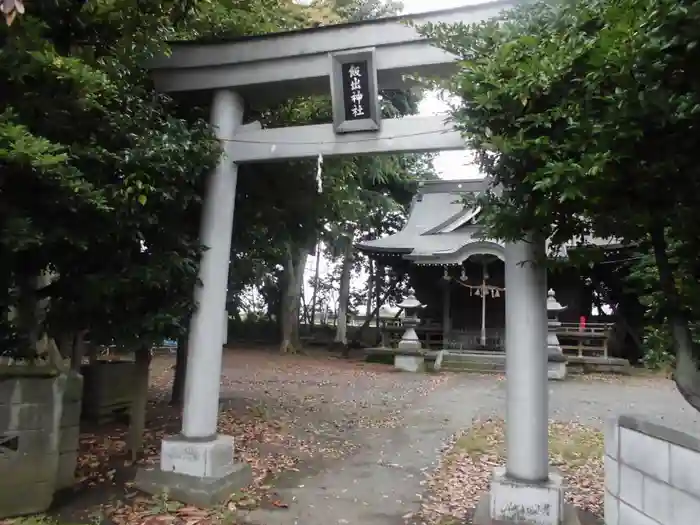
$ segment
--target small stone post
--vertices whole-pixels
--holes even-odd
[[[425,368],[425,357],[421,342],[414,328],[420,323],[417,313],[419,309],[425,307],[416,298],[412,289],[409,289],[407,297],[400,303],[397,306],[404,309],[405,315],[402,324],[405,328],[405,332],[398,344],[398,350],[395,356],[394,367],[400,370],[414,372],[423,371]]]
[[[548,292],[547,303],[548,327],[547,345],[548,365],[548,378],[555,380],[562,380],[566,378],[567,370],[567,360],[562,351],[556,332],[561,325],[558,318],[560,312],[564,311],[567,307],[560,304],[556,299],[554,290],[550,289]]]

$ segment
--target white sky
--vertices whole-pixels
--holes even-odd
[[[440,153],[434,163],[435,168],[441,178],[446,179],[480,178],[478,168],[471,163],[471,157],[467,151],[451,151]],[[404,13],[411,14],[453,8],[473,4],[483,3],[487,0],[401,0],[404,6]],[[426,115],[446,112],[448,108],[436,95],[427,95],[420,105],[420,114]]]
[[[440,178],[445,179],[456,179],[477,178],[481,177],[477,166],[472,163],[471,156],[468,151],[461,151],[457,150],[440,152],[434,161],[434,166]],[[419,113],[423,115],[437,114],[446,112],[448,108],[445,103],[439,100],[437,96],[433,94],[428,94],[419,105]]]

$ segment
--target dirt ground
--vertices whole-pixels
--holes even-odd
[[[285,508],[287,504],[279,499],[269,485],[270,480],[278,478],[288,480],[305,472],[315,472],[358,450],[357,433],[371,429],[396,427],[401,422],[400,411],[445,380],[446,376],[405,375],[396,373],[389,366],[342,359],[325,351],[317,351],[307,355],[279,355],[276,349],[257,348],[253,349],[229,349],[225,350],[221,382],[221,406],[219,430],[236,438],[237,459],[248,463],[253,467],[254,483],[249,492],[236,496],[236,511],[249,507]],[[174,370],[174,355],[154,357],[151,370],[151,388],[143,457],[134,466],[126,452],[127,425],[123,423],[84,426],[80,441],[80,456],[75,487],[58,495],[50,516],[62,524],[98,523],[134,523],[146,521],[158,513],[163,504],[134,490],[131,483],[138,465],[157,464],[161,438],[180,431],[180,410],[168,405]],[[233,517],[217,515],[202,521],[233,521]]]
[[[76,488],[58,496],[51,517],[62,524],[196,525],[245,523],[263,525],[392,525],[438,523],[444,513],[464,518],[452,523],[467,523],[473,498],[463,497],[445,512],[442,501],[455,501],[454,494],[480,494],[488,478],[488,469],[477,472],[468,460],[463,467],[446,471],[440,464],[449,451],[445,446],[484,419],[504,417],[506,382],[501,375],[459,374],[411,374],[395,372],[391,366],[342,359],[323,351],[301,356],[281,356],[273,349],[227,349],[221,379],[222,397],[219,430],[235,437],[237,458],[252,465],[255,483],[215,511],[205,512],[159,498],[148,497],[131,488],[135,469],[125,452],[126,425],[116,424],[83,430]],[[623,413],[639,414],[682,429],[700,429],[698,414],[684,402],[670,381],[656,378],[625,378],[590,376],[550,384],[550,417],[564,428],[585,427],[600,431],[604,418]],[[173,374],[174,356],[159,356],[154,359],[145,454],[138,464],[157,464],[161,438],[180,430],[179,410],[167,405]],[[602,473],[596,468],[584,480],[593,496],[580,499],[589,510],[599,513],[598,487],[602,482]]]

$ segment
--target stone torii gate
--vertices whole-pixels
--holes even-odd
[[[454,72],[456,57],[434,46],[403,22],[409,19],[415,23],[473,23],[493,17],[514,4],[514,0],[504,0],[408,17],[397,17],[211,43],[185,42],[174,44],[171,56],[157,60],[150,66],[157,88],[166,93],[203,92],[212,96],[211,122],[225,151],[207,182],[201,224],[201,242],[210,249],[203,252],[195,298],[199,305],[191,321],[188,362],[181,434],[162,441],[160,469],[143,469],[136,475],[139,488],[156,494],[166,489],[172,498],[202,506],[213,505],[250,481],[249,467],[233,462],[234,438],[217,434],[224,315],[238,164],[325,156],[454,150],[464,149],[464,141],[443,115],[380,119],[377,89],[405,88],[404,75],[448,75]],[[544,252],[544,241],[529,235],[525,241],[506,245],[506,283],[507,467],[494,473],[491,489],[478,513],[485,524],[492,519],[531,522],[546,525],[558,525],[564,521],[563,480],[548,470],[548,424],[546,270],[529,262]],[[255,107],[293,96],[329,92],[333,95],[334,123],[263,130],[259,123],[243,125],[244,102]]]

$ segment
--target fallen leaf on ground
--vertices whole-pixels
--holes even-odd
[[[219,522],[218,513],[258,507],[272,485],[271,481],[284,472],[298,472],[304,460],[314,458],[339,459],[355,451],[358,445],[347,437],[350,432],[361,429],[394,428],[401,424],[400,406],[407,406],[408,401],[427,394],[449,378],[445,375],[396,374],[391,366],[342,359],[320,352],[310,355],[280,355],[277,350],[236,350],[224,351],[221,381],[222,407],[217,431],[235,437],[235,460],[249,463],[253,474],[253,484],[217,510],[205,511],[191,507],[174,508],[160,500],[135,491],[131,480],[136,468],[144,466],[158,467],[161,440],[180,431],[181,409],[168,405],[173,380],[175,359],[173,355],[155,355],[151,363],[149,402],[142,454],[136,463],[132,464],[126,446],[128,427],[124,422],[106,423],[83,432],[80,437],[75,490],[98,491],[117,495],[115,500],[96,505],[93,498],[85,497],[89,503],[75,511],[76,523],[98,511],[117,525],[206,525]],[[272,502],[275,507],[287,508],[287,503]],[[154,507],[166,511],[162,513],[154,512]]]
[[[456,435],[445,445],[438,468],[426,477],[427,494],[423,499],[419,515],[424,525],[442,525],[446,523],[462,523],[467,519],[479,500],[488,490],[494,467],[505,464],[505,429],[503,419],[489,419],[474,422],[471,428]],[[603,436],[599,431],[576,422],[550,422],[549,430],[550,452],[550,463],[555,464],[564,476],[569,489],[566,493],[567,501],[598,516],[602,516],[603,498],[604,493]]]

